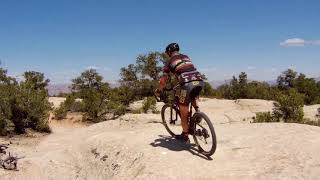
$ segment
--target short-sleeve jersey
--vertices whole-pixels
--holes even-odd
[[[195,71],[196,69],[192,63],[190,59],[187,55],[179,54],[178,55],[174,55],[165,65],[163,68],[163,72],[166,73],[172,72],[173,73],[176,75],[179,75],[185,72]]]

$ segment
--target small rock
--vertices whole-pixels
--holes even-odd
[[[94,149],[93,150],[92,148],[91,153],[95,155],[95,159],[96,158],[101,154],[97,152],[97,148]]]
[[[108,157],[108,155],[104,155],[100,160],[105,161],[106,161],[106,160]]]

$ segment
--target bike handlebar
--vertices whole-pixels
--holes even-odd
[[[171,91],[175,88],[164,88],[163,91]]]
[[[163,95],[164,97],[163,92],[168,91],[174,91],[179,87],[181,86],[179,85],[176,86],[171,88],[164,88],[161,93],[159,98],[158,95],[157,97],[155,92],[154,95],[154,96],[157,102],[165,102],[165,97],[164,99]]]

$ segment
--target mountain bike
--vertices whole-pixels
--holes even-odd
[[[190,130],[189,134],[193,136],[194,141],[198,148],[199,152],[208,157],[213,155],[216,151],[217,143],[215,131],[213,126],[209,118],[206,114],[197,109],[196,108],[194,114],[192,111],[193,107],[190,100],[189,107],[190,107],[188,119],[189,129]],[[165,89],[159,98],[155,95],[157,102],[163,102],[166,104],[162,107],[161,114],[163,124],[168,132],[173,138],[180,134],[182,129],[178,99],[176,95],[177,90],[180,86],[178,85],[173,88]],[[168,91],[174,96],[173,100],[169,100]]]

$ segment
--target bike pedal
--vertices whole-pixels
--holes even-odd
[[[194,135],[195,133],[194,134],[194,129],[193,128],[189,128],[188,131],[189,135]]]
[[[175,125],[176,124],[176,120],[171,120],[170,123],[171,124]]]
[[[204,130],[203,128],[202,133],[204,137],[205,138],[209,138],[210,137],[208,132],[205,128]]]
[[[199,129],[197,129],[195,133],[196,136],[201,136],[202,135],[202,131]]]

